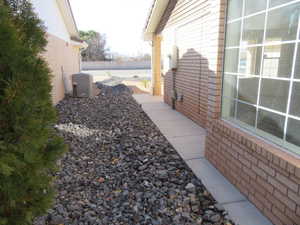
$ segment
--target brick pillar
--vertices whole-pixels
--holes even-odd
[[[152,94],[155,96],[159,96],[162,94],[161,91],[161,43],[162,37],[159,35],[155,35],[153,36],[152,51]]]
[[[210,23],[211,27],[210,32],[210,44],[209,48],[210,48],[209,54],[211,54],[215,57],[210,57],[209,68],[210,72],[208,76],[208,113],[207,117],[208,122],[207,127],[209,128],[212,121],[221,118],[221,105],[222,83],[222,75],[224,52],[225,26],[225,18],[226,0],[211,0],[211,16]]]

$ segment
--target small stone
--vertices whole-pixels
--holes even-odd
[[[138,169],[141,171],[145,170],[147,167],[147,165],[142,165],[144,166],[140,166]]]
[[[192,204],[196,203],[197,202],[197,198],[195,194],[189,194],[189,198]]]
[[[65,212],[64,207],[60,204],[56,206],[56,210],[57,210],[59,214],[63,215]]]
[[[225,207],[224,209],[223,205],[219,204],[216,204],[215,207],[218,211],[225,211]]]
[[[159,177],[159,178],[163,179],[167,179],[168,177],[168,171],[166,170],[159,170],[157,173]]]
[[[180,223],[181,217],[181,215],[177,214],[174,218],[174,222],[176,223]]]
[[[202,225],[203,219],[201,218],[197,218],[196,223],[198,225]]]
[[[210,221],[215,223],[220,221],[221,217],[219,214],[216,214],[212,216],[209,218]]]
[[[101,176],[98,180],[99,183],[101,183],[105,182],[105,179],[102,177]]]
[[[199,211],[199,207],[196,205],[194,205],[191,207],[193,212],[197,213]]]
[[[190,192],[193,192],[193,194],[196,190],[196,188],[194,184],[190,183],[186,185],[185,189]]]
[[[182,208],[178,208],[175,210],[177,213],[181,213],[183,211]]]
[[[51,225],[58,225],[66,223],[65,222],[64,218],[62,216],[58,215],[55,215],[51,217],[50,222]]]

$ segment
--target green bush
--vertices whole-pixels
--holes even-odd
[[[55,133],[53,126],[56,120],[56,113],[51,101],[51,74],[47,64],[41,56],[47,43],[43,26],[41,22],[33,12],[31,4],[26,0],[0,0],[0,225],[31,225],[33,218],[42,214],[50,207],[53,199],[52,174],[56,169],[56,162],[62,155],[65,149],[63,142]]]

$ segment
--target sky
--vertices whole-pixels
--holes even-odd
[[[116,52],[123,55],[135,56],[140,53],[150,53],[150,44],[142,40],[142,32],[153,0],[70,0],[71,5],[77,25],[79,30],[94,30],[100,33],[106,33],[108,45],[112,52]]]

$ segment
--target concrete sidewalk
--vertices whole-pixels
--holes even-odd
[[[230,183],[226,179],[223,175],[216,170],[204,156],[206,131],[189,119],[178,112],[171,109],[167,104],[163,103],[162,97],[156,97],[146,94],[141,94],[139,95],[133,95],[137,102],[141,104],[144,110],[185,161],[214,197],[228,212],[234,222],[241,225],[273,225],[270,221],[260,213],[256,207],[252,204]]]

